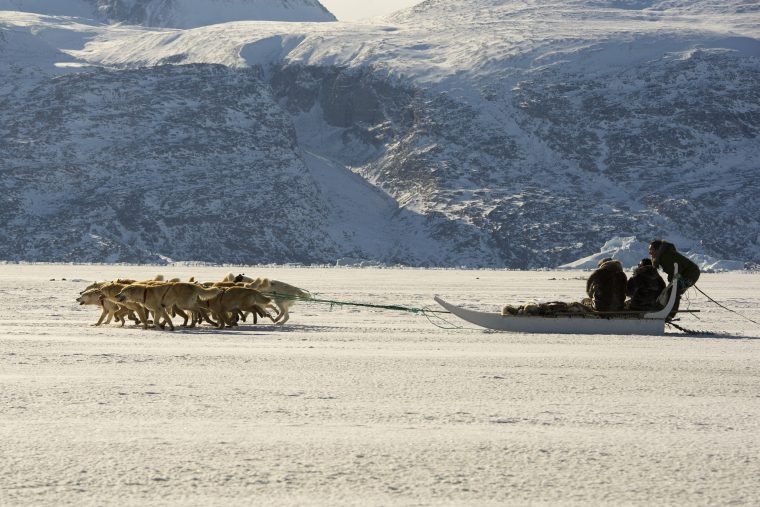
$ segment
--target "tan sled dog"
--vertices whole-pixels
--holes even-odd
[[[125,287],[117,296],[117,301],[138,303],[142,305],[148,310],[154,313],[154,323],[160,326],[162,318],[173,332],[174,326],[166,310],[175,306],[180,309],[192,311],[196,309],[198,302],[212,299],[218,295],[221,289],[217,288],[205,288],[193,283],[179,282],[181,283],[169,283],[162,285],[146,285],[136,284]],[[147,322],[143,322],[143,327],[147,329]]]
[[[149,317],[146,312],[145,308],[140,304],[135,302],[125,301],[119,302],[117,299],[119,293],[126,287],[132,284],[122,283],[124,280],[118,280],[114,282],[110,282],[103,286],[102,286],[100,290],[106,299],[112,303],[122,306],[136,313],[142,323],[147,323]]]
[[[94,326],[99,326],[104,323],[109,324],[114,317],[124,327],[125,319],[130,313],[129,309],[124,308],[113,302],[108,300],[98,288],[84,291],[76,301],[81,305],[96,305],[102,308],[102,312],[100,318]]]
[[[275,319],[264,310],[270,305],[271,299],[263,295],[257,290],[249,288],[236,286],[223,289],[218,296],[206,302],[206,305],[218,320],[218,327],[222,328],[226,326],[231,327],[236,325],[236,317],[244,312],[250,312],[257,316],[268,316],[274,323]]]
[[[246,287],[256,289],[266,296],[272,299],[280,312],[274,320],[278,324],[283,324],[289,320],[289,308],[299,300],[306,300],[311,299],[311,294],[307,291],[280,281],[263,278],[259,278],[252,282],[245,285]]]

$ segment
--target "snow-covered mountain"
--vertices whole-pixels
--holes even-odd
[[[286,21],[335,21],[335,17],[317,0],[0,0],[0,10],[22,11],[57,16],[71,16],[97,19],[111,23],[124,23],[156,27],[190,28],[234,21],[255,20]]]
[[[760,262],[760,202],[756,180],[760,166],[760,6],[737,0],[553,0],[429,0],[375,24],[238,22],[186,30],[114,26],[72,18],[14,12],[0,13],[0,172],[1,259],[141,261],[163,259],[221,262],[335,262],[338,258],[402,264],[531,267],[564,265],[604,250],[614,238],[633,238],[627,246],[662,236],[705,258]]]

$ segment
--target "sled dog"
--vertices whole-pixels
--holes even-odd
[[[174,331],[174,326],[166,310],[176,307],[182,310],[195,311],[199,300],[204,301],[212,299],[218,295],[221,289],[217,288],[205,288],[193,283],[180,282],[178,283],[169,283],[162,285],[153,285],[135,284],[124,287],[115,299],[120,303],[125,302],[139,303],[154,314],[154,321],[156,325],[161,325],[161,319]],[[143,321],[143,327],[147,329],[147,322]]]
[[[217,320],[217,327],[222,328],[226,326],[229,327],[236,325],[237,320],[242,313],[250,312],[254,314],[254,323],[257,316],[268,317],[274,322],[274,318],[266,312],[266,308],[270,305],[271,299],[263,295],[257,290],[250,288],[236,286],[222,289],[220,293],[212,299],[206,301],[205,305],[212,313]]]
[[[307,291],[280,281],[263,278],[259,278],[251,282],[246,284],[246,287],[256,289],[266,296],[272,299],[279,311],[278,315],[273,321],[278,324],[283,324],[289,320],[289,308],[293,306],[297,300],[311,299],[311,294]]]
[[[102,307],[102,312],[100,318],[94,326],[99,326],[104,323],[109,324],[114,317],[123,327],[125,322],[125,317],[129,316],[130,310],[106,299],[101,290],[96,288],[88,290],[82,293],[76,301],[81,305],[96,305]]]

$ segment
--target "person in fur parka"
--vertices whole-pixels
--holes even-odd
[[[595,311],[608,312],[620,311],[624,309],[627,279],[620,261],[608,258],[600,261],[597,268],[590,276],[587,282],[587,293],[590,299],[591,306]]]
[[[667,286],[652,263],[651,259],[645,258],[640,263],[627,283],[626,290],[626,294],[631,298],[627,305],[630,310],[639,311],[654,311],[658,310],[662,307],[657,301],[658,297]]]

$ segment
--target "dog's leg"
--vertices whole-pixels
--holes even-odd
[[[129,313],[127,312],[129,311],[122,307],[119,307],[115,314],[115,317],[122,327],[125,325],[125,316]]]
[[[115,314],[114,310],[112,309],[108,310],[107,311],[107,317],[105,322],[103,323],[107,325],[110,324]]]
[[[236,322],[237,315],[234,310],[231,312],[225,312],[224,315],[224,319],[226,326],[231,328],[237,326],[237,320]]]
[[[96,324],[92,325],[95,326],[99,326],[101,325],[108,314],[110,312],[103,307],[101,315],[99,319]],[[110,323],[110,318],[109,321]]]
[[[169,316],[166,312],[165,308],[161,308],[164,310],[164,314],[166,318],[166,324],[167,322],[169,326],[171,331],[174,331],[175,329],[171,316]]]
[[[168,324],[171,331],[175,330],[173,323],[170,317],[163,306],[159,306],[156,311],[154,319],[156,323],[160,322],[162,317],[164,320],[163,325],[161,325],[161,328],[164,329],[165,325]]]
[[[138,305],[135,310],[140,320],[135,325],[142,324],[144,330],[148,328],[148,313],[146,309],[142,306]]]
[[[275,319],[275,324],[283,324],[289,319],[289,315],[288,311],[290,306],[289,301],[275,300],[274,302],[277,307],[279,312]]]
[[[199,310],[195,309],[191,310],[189,310],[188,315],[189,313],[190,319],[190,323],[188,327],[193,328],[195,328],[197,324],[199,321]],[[185,324],[182,325],[186,325],[186,322]]]
[[[139,317],[137,317],[134,310],[129,310],[128,317],[129,319],[135,323],[135,325],[140,324],[141,321],[140,321]]]
[[[196,306],[192,313],[193,315],[193,322],[191,326],[192,327],[200,326],[204,321],[209,321],[208,317],[206,313],[206,309],[199,306]]]
[[[283,317],[285,313],[283,309],[278,307],[278,309],[277,307],[278,312],[273,321],[274,323],[278,323]]]
[[[212,320],[212,318],[211,317],[215,314],[211,311],[207,312],[204,310],[201,311],[201,316],[203,320],[215,327],[218,327],[218,323]]]
[[[168,320],[168,316],[162,308],[157,309],[150,307],[151,308],[146,307],[148,315],[153,318],[149,320],[149,326],[158,329],[164,329]]]
[[[224,315],[225,312],[221,311],[222,312],[213,312],[213,317],[216,318],[217,322],[216,327],[219,329],[224,329],[226,326],[226,321]]]
[[[254,325],[258,323],[258,317],[262,318],[267,317],[274,322],[274,318],[267,313],[265,309],[258,305],[253,305],[250,309],[253,316]]]
[[[187,313],[175,305],[173,308],[173,314],[178,315],[183,318],[183,322],[182,327],[187,327],[188,325],[189,317]]]

